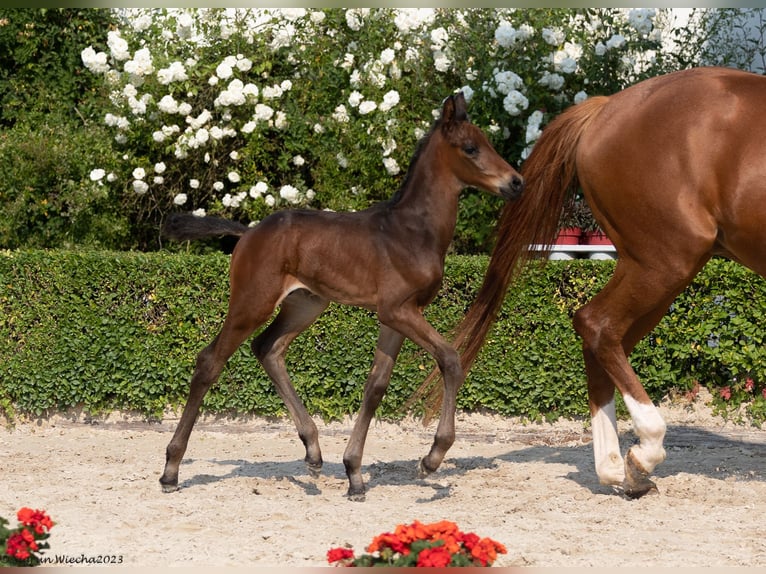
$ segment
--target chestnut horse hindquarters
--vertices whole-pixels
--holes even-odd
[[[463,348],[462,364],[469,368],[478,353],[520,261],[529,258],[526,245],[551,242],[566,196],[579,185],[597,220],[616,247],[618,258],[614,274],[606,286],[574,315],[574,327],[582,339],[593,427],[595,466],[601,482],[623,489],[631,497],[657,491],[649,476],[666,455],[663,446],[665,424],[627,360],[638,341],[654,328],[675,298],[714,254],[740,261],[762,275],[766,272],[766,160],[766,77],[724,68],[697,68],[648,79],[609,97],[593,98],[566,110],[546,126],[522,168],[527,190],[519,203],[506,205],[498,225],[498,239],[476,301],[456,331],[456,341],[471,341]],[[624,398],[640,442],[621,456],[614,406],[615,387]]]

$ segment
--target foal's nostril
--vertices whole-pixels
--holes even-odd
[[[511,186],[514,192],[519,193],[523,191],[525,185],[523,179],[519,176],[513,176]]]

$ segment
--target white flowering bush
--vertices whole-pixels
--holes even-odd
[[[91,173],[93,185],[110,187],[141,220],[157,223],[169,210],[219,214],[255,222],[276,208],[300,206],[339,210],[360,209],[392,195],[400,183],[419,138],[427,131],[443,98],[458,89],[465,91],[472,120],[489,133],[497,149],[514,165],[520,165],[547,121],[563,109],[594,94],[612,93],[641,78],[668,70],[671,61],[662,50],[661,9],[339,9],[251,9],[127,10],[121,27],[106,32],[103,45],[86,47],[80,56],[87,70],[102,77],[110,96],[102,121],[111,129],[118,165],[110,170],[95,164]],[[477,194],[465,200],[456,245],[463,251],[482,249],[499,204]]]

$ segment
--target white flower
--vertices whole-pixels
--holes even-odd
[[[135,193],[141,195],[147,192],[149,187],[147,183],[141,180],[137,179],[133,181],[132,185]]]
[[[581,91],[574,95],[574,100],[573,100],[575,104],[581,103],[581,102],[586,100],[588,97],[587,93],[585,91]]]
[[[434,52],[434,66],[437,71],[443,73],[449,71],[451,63],[451,59],[443,52]]]
[[[474,93],[474,91],[470,86],[466,85],[461,88],[461,90],[467,103],[468,103],[472,100]]]
[[[503,20],[495,31],[495,41],[502,47],[507,48],[513,46],[517,39],[517,32],[510,23]]]
[[[171,94],[170,96],[169,94],[162,97],[158,103],[158,107],[162,112],[170,114],[174,114],[178,112],[178,104]]]
[[[136,51],[132,60],[127,61],[124,66],[124,70],[133,76],[140,78],[152,74],[154,71],[151,54],[148,48],[143,48]]]
[[[382,51],[380,56],[380,60],[382,64],[387,65],[391,64],[394,60],[396,55],[394,50],[390,48],[387,48]]]
[[[521,92],[514,90],[505,97],[503,101],[503,106],[507,113],[513,116],[520,115],[521,111],[527,109],[529,103],[528,100]]]
[[[160,69],[157,73],[157,77],[160,84],[167,85],[173,82],[180,81],[184,81],[188,79],[187,73],[183,63],[177,61],[172,63],[168,68]]]
[[[283,89],[279,85],[275,85],[270,87],[264,87],[262,91],[262,95],[264,99],[275,99],[281,97],[283,93]]]
[[[153,183],[157,185],[162,185],[164,182],[164,178],[161,176],[155,176],[153,179]]]
[[[348,101],[350,106],[353,108],[357,108],[364,98],[364,97],[361,93],[357,91],[353,91],[349,96]]]
[[[190,179],[189,182],[189,187],[193,189],[197,189],[200,187],[200,183],[199,180],[195,179]]]
[[[501,94],[507,94],[522,87],[523,85],[523,79],[515,73],[511,71],[499,71],[494,74],[494,78],[497,89]]]
[[[349,122],[350,118],[347,110],[345,105],[341,104],[336,107],[332,115],[333,119],[340,123],[345,123]]]
[[[299,167],[304,165],[305,164],[305,160],[301,155],[297,155],[292,158],[292,162],[294,165]]]
[[[230,78],[233,74],[233,70],[232,66],[229,62],[225,61],[219,64],[216,68],[216,77],[223,80]]]
[[[166,164],[163,162],[159,162],[155,164],[154,169],[155,173],[160,174],[164,173],[166,170]]]
[[[92,170],[89,175],[91,181],[99,181],[105,177],[106,173],[104,169],[97,168]]]
[[[124,40],[120,35],[119,31],[112,30],[107,33],[107,45],[108,45],[113,58],[118,61],[123,61],[130,58],[130,54],[127,41]]]
[[[274,197],[270,194],[269,194],[264,197],[264,202],[265,202],[267,206],[272,207],[275,205],[276,201]]]
[[[565,33],[562,29],[558,28],[543,28],[542,35],[545,42],[549,44],[554,46],[558,46],[564,43],[566,37]]]
[[[256,122],[252,121],[247,121],[242,127],[240,131],[243,133],[248,134],[252,133],[255,130],[256,126]]]
[[[81,58],[87,69],[94,73],[100,74],[104,74],[110,70],[110,67],[107,62],[107,54],[104,52],[100,52],[96,53],[94,49],[90,46],[81,51]]]
[[[224,188],[224,186],[223,182],[219,181],[217,181],[213,183],[213,189],[216,191],[222,191]]]
[[[291,203],[298,203],[300,200],[300,193],[298,189],[290,185],[285,185],[280,188],[280,197]]]
[[[546,86],[552,90],[556,91],[560,90],[563,86],[565,82],[564,78],[558,74],[553,73],[553,74],[546,71],[538,82],[541,85]]]
[[[279,87],[283,91],[281,92],[289,91],[291,90],[293,85],[291,80],[287,79],[287,80],[282,81]]]
[[[430,36],[432,44],[431,49],[436,51],[440,50],[449,43],[449,37],[447,31],[443,27],[439,27],[432,30]]]
[[[134,179],[138,180],[142,180],[146,177],[146,173],[145,169],[141,167],[138,167],[133,170],[132,175]]]
[[[346,169],[348,165],[348,160],[345,155],[341,152],[340,152],[336,155],[336,159],[338,163],[339,167]]]
[[[262,196],[268,189],[268,185],[263,181],[259,181],[256,185],[251,187],[249,191],[249,195],[254,199]]]
[[[391,109],[399,103],[400,99],[399,93],[395,90],[391,90],[383,96],[383,101],[379,107],[381,111],[385,112]]]
[[[377,109],[377,105],[374,101],[366,100],[359,104],[359,114],[365,115],[370,113]]]
[[[255,112],[254,117],[257,121],[267,121],[271,119],[274,114],[274,110],[270,107],[264,104],[257,104],[255,108]]]
[[[615,34],[606,42],[606,49],[609,50],[617,48],[621,48],[627,41],[625,37],[619,34]]]
[[[278,111],[274,120],[274,125],[277,129],[282,130],[286,129],[288,126],[287,116],[285,112],[281,111]]]
[[[394,158],[388,157],[383,157],[383,163],[387,171],[391,175],[396,175],[400,172],[400,168],[398,164]]]
[[[237,183],[240,181],[240,177],[238,173],[233,171],[232,171],[227,174],[227,176],[228,180],[233,183]]]
[[[206,214],[206,210],[203,208],[198,208],[192,212],[193,215],[197,217],[204,217]]]

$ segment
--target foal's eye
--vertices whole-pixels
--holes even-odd
[[[477,155],[479,150],[478,149],[475,145],[471,144],[467,144],[462,147],[464,153],[469,156],[473,157]]]

